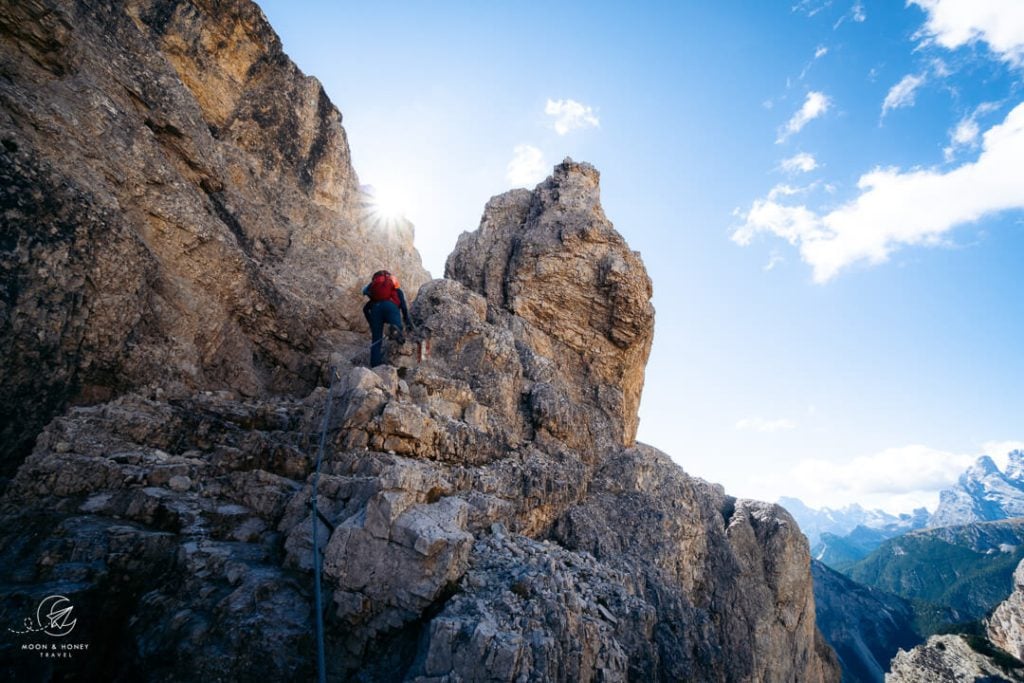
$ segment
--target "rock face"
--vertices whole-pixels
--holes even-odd
[[[372,371],[333,357],[340,377],[330,394],[321,387],[304,399],[238,399],[224,392],[167,401],[155,392],[131,394],[99,407],[77,408],[50,424],[0,503],[8,533],[0,541],[5,578],[5,613],[28,614],[45,595],[64,594],[94,621],[96,665],[126,675],[159,659],[161,675],[180,679],[308,676],[312,662],[310,456],[323,412],[329,407],[326,461],[319,488],[328,643],[330,678],[382,680],[839,680],[835,657],[816,631],[807,544],[792,518],[778,506],[729,498],[720,488],[686,475],[664,455],[644,445],[628,445],[622,393],[593,374],[576,377],[527,341],[549,334],[551,353],[578,353],[556,343],[563,331],[540,332],[454,279],[423,285],[412,312],[433,353],[418,363],[409,345],[390,347],[389,364]],[[541,188],[597,177],[588,166],[566,163]],[[602,334],[649,341],[649,308],[642,307],[632,332],[604,327]],[[579,293],[607,311],[616,292],[594,280]],[[620,287],[644,292],[649,280],[637,260]],[[636,349],[616,346],[620,355],[604,362],[629,374]],[[621,239],[607,239],[605,259],[621,248]],[[4,664],[27,666],[8,649]]]
[[[914,629],[914,612],[909,602],[895,595],[858,584],[820,562],[812,560],[817,624],[825,639],[836,650],[843,672],[843,681],[850,683],[882,682],[890,661],[901,648],[910,649],[922,641]]]
[[[446,276],[486,296],[489,320],[510,328],[518,344],[529,348],[540,367],[530,370],[548,386],[563,385],[567,392],[556,397],[545,387],[538,403],[566,402],[601,414],[602,419],[585,424],[574,419],[553,428],[589,429],[591,433],[581,437],[606,448],[633,444],[637,428],[637,411],[643,384],[643,375],[653,336],[654,311],[650,303],[652,287],[637,253],[631,251],[602,212],[599,197],[599,174],[593,167],[567,160],[556,168],[554,175],[531,192],[517,189],[489,201],[478,231],[462,235],[446,266]]]
[[[278,392],[304,396],[320,381],[322,361],[328,350],[356,341],[351,332],[363,330],[358,287],[381,264],[400,274],[411,295],[426,278],[408,230],[380,230],[364,218],[341,117],[316,80],[305,76],[289,60],[258,7],[247,1],[131,0],[124,2],[33,0],[0,6],[0,216],[0,476],[11,474],[44,424],[68,405],[102,402],[133,388],[155,384],[179,395],[199,389],[228,389],[252,398]]]
[[[998,606],[987,620],[987,636],[993,644],[1012,655],[1018,659],[1024,660],[1024,561],[1016,567],[1013,577],[1014,589],[1010,596]]]
[[[992,521],[1024,516],[1024,452],[1014,451],[1009,454],[1009,461],[1006,473],[1001,472],[990,457],[982,456],[960,477],[956,486],[941,492],[939,506],[929,520],[928,527],[936,527],[961,525],[973,522]]]
[[[597,171],[567,160],[533,192],[513,192],[490,201],[479,232],[462,238],[443,279],[423,284],[412,308],[420,344],[386,345],[388,364],[369,370],[357,362],[364,343],[354,291],[374,260],[389,258],[420,274],[405,241],[367,252],[367,226],[351,211],[354,183],[337,117],[317,86],[294,71],[254,5],[179,2],[82,3],[71,9],[28,2],[0,9],[8,70],[42,78],[38,91],[4,79],[6,162],[13,179],[44,172],[57,204],[14,199],[43,226],[64,215],[67,229],[50,242],[16,222],[4,282],[23,282],[5,302],[13,355],[5,356],[5,387],[25,388],[40,368],[61,367],[72,391],[53,400],[50,421],[0,499],[0,613],[33,628],[0,641],[0,664],[16,680],[90,679],[149,680],[307,680],[314,675],[313,559],[322,560],[328,679],[369,681],[558,680],[838,681],[838,663],[816,630],[807,541],[782,507],[728,497],[719,487],[687,475],[663,454],[635,442],[636,410],[653,329],[650,278],[600,210]],[[49,641],[37,615],[49,596],[64,596],[77,616],[74,637],[89,645],[88,655],[58,662],[21,647]],[[108,134],[111,151],[73,142],[63,161],[45,134],[73,124],[112,126],[110,116],[128,123]],[[118,397],[91,405],[60,408],[101,386],[90,336],[111,333],[105,370]],[[28,357],[28,339],[46,315],[68,324],[39,327],[62,352]],[[126,300],[106,301],[89,267],[98,261]],[[46,276],[71,288],[71,301],[41,299]],[[315,455],[324,436],[317,516],[310,510]],[[127,341],[114,323],[91,325],[121,312]],[[86,122],[81,103],[95,103],[96,114]],[[312,556],[314,523],[323,557]]]
[[[908,652],[901,651],[892,661],[890,673],[885,676],[886,683],[959,683],[967,681],[977,682],[1024,681],[1024,668],[1021,663],[1001,653],[992,651],[982,642],[971,643],[968,638],[958,635],[931,636],[926,644],[918,646]]]

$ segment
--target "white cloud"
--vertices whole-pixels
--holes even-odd
[[[918,444],[890,448],[844,461],[805,459],[763,484],[765,493],[780,491],[782,495],[798,497],[805,503],[816,508],[828,507],[834,509],[856,502],[868,509],[879,508],[891,513],[908,512],[917,507],[927,507],[934,512],[940,490],[954,486],[960,476],[982,454],[990,455],[1001,469],[1006,466],[1008,452],[1024,447],[1023,441],[994,441],[983,444],[981,449],[973,453],[955,453]]]
[[[555,118],[554,125],[555,131],[560,135],[564,135],[573,130],[595,127],[599,127],[600,123],[598,118],[595,114],[592,107],[570,99],[562,100],[554,100],[548,99],[545,108],[545,113]]]
[[[908,0],[919,6],[929,15],[920,34],[929,42],[934,42],[948,49],[952,49],[983,40],[999,58],[1017,67],[1024,67],[1024,3],[1019,0]]]
[[[1018,450],[1024,450],[1024,441],[1016,440],[1008,440],[1006,441],[988,441],[983,444],[982,449],[982,453],[991,456],[1001,470],[1005,470],[1008,460],[1008,455],[1011,451]]]
[[[944,60],[938,58],[934,58],[930,62],[933,74],[939,78],[945,78],[953,74],[953,70],[948,66]]]
[[[792,12],[801,12],[805,14],[809,17],[813,17],[820,12],[831,6],[833,0],[798,0],[792,7]]]
[[[924,83],[926,79],[924,75],[918,75],[908,74],[890,89],[883,103],[882,110],[883,117],[889,110],[911,106],[914,104],[917,89]]]
[[[813,155],[806,153],[798,153],[792,157],[785,159],[780,163],[783,170],[790,173],[803,172],[808,172],[812,171],[818,167],[817,162]]]
[[[804,206],[786,206],[775,201],[778,193],[755,201],[744,217],[746,222],[734,231],[732,240],[742,246],[748,245],[759,232],[771,233],[799,248],[802,259],[812,266],[814,280],[819,283],[827,282],[845,268],[860,261],[876,264],[886,261],[891,252],[902,245],[939,244],[943,235],[954,228],[1000,211],[1024,208],[1024,174],[1021,169],[1024,156],[1024,103],[1010,111],[1004,122],[991,128],[983,135],[982,152],[976,161],[963,164],[946,172],[931,169],[902,172],[897,169],[876,169],[863,175],[858,182],[860,196],[822,215]]]
[[[790,197],[801,194],[806,194],[818,189],[821,183],[817,181],[804,186],[795,186],[784,183],[777,184],[768,193],[767,198],[772,201],[780,197]],[[742,216],[742,211],[734,212],[734,215],[738,215]]]
[[[955,157],[958,150],[962,148],[970,148],[976,146],[980,131],[978,124],[972,117],[968,117],[961,120],[957,125],[950,133],[950,145],[944,148],[944,158],[947,162],[952,162]]]
[[[937,492],[954,484],[965,469],[973,463],[978,455],[953,453],[919,445],[909,445],[890,449],[840,462],[821,459],[804,459],[783,475],[790,495],[794,495],[813,507],[839,507],[852,503],[858,503],[868,508],[879,507],[890,512],[905,511],[924,505],[933,511],[937,502]]]
[[[826,55],[829,51],[826,46],[820,46],[816,48],[813,58],[803,67],[797,80],[803,81],[810,70],[818,60]]]
[[[978,124],[973,118],[969,118],[961,120],[953,132],[951,136],[952,141],[958,145],[968,145],[973,144],[977,141],[980,131]]]
[[[795,113],[780,133],[776,142],[780,143],[784,141],[790,136],[800,131],[809,122],[827,112],[831,104],[830,99],[821,92],[811,91],[807,95],[801,109]]]
[[[792,430],[797,427],[797,423],[789,419],[768,419],[761,417],[750,417],[738,420],[735,425],[735,429],[739,431],[753,431],[765,433],[771,433]]]
[[[969,115],[960,120],[954,129],[950,130],[950,145],[943,149],[946,162],[951,162],[959,150],[966,148],[970,149],[977,147],[979,141],[980,129],[977,118],[991,112],[999,107],[996,103],[987,102],[981,104]]]
[[[771,253],[768,261],[762,269],[766,272],[772,271],[776,267],[786,261],[777,251],[773,250]]]
[[[513,152],[513,157],[507,166],[506,180],[512,185],[518,187],[534,185],[544,179],[548,173],[548,165],[545,161],[541,150],[531,145],[524,144],[515,146]]]
[[[779,197],[792,196],[801,193],[801,188],[796,187],[786,184],[778,184],[769,191],[768,198],[773,200]]]
[[[849,12],[840,17],[833,25],[833,30],[837,29],[848,19],[858,23],[862,23],[866,21],[867,17],[861,0],[857,0],[851,8]]]

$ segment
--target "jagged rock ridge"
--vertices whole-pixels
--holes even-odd
[[[584,437],[604,445],[630,444],[635,438],[643,373],[653,337],[653,308],[649,302],[652,294],[649,278],[632,275],[644,270],[637,253],[632,253],[604,215],[599,199],[598,174],[592,167],[568,162],[556,168],[555,176],[532,191],[515,190],[490,200],[478,231],[462,235],[445,268],[447,276],[486,296],[489,320],[502,321],[546,366],[533,372],[551,377],[547,384],[561,383],[570,393],[563,399],[599,411],[605,419],[585,426],[594,432]],[[579,420],[563,426],[578,430]]]
[[[286,359],[267,356],[268,373],[290,358],[310,366],[309,377],[336,376],[333,393],[321,386],[304,396],[273,395],[274,383],[225,361],[224,390],[190,392],[177,364],[194,357],[166,338],[162,366],[110,364],[111,374],[138,372],[142,388],[96,406],[74,407],[48,425],[0,500],[1,613],[28,616],[46,595],[62,594],[75,604],[91,653],[74,664],[77,676],[114,679],[189,680],[309,679],[313,673],[310,478],[318,424],[330,407],[325,461],[319,490],[330,680],[604,680],[837,681],[835,657],[816,631],[807,544],[792,518],[778,506],[730,498],[719,487],[689,476],[663,454],[634,442],[637,404],[653,330],[648,274],[600,210],[597,170],[567,160],[533,192],[514,192],[490,201],[478,232],[461,240],[447,267],[451,277],[421,286],[412,313],[432,355],[420,362],[410,345],[388,347],[388,364],[371,371],[357,364],[343,321],[357,315],[358,297],[333,290],[304,307],[284,294],[307,277],[289,255],[306,233],[275,230],[246,233],[241,199],[266,191],[288,196],[292,177],[312,187],[289,208],[301,217],[337,200],[331,220],[351,209],[352,196],[320,192],[311,146],[294,158],[266,141],[307,129],[289,125],[288,107],[230,89],[241,77],[275,90],[292,67],[280,52],[258,9],[247,3],[180,2],[78,5],[72,10],[35,4],[2,9],[4,39],[15,46],[18,69],[50,68],[56,88],[74,66],[84,73],[128,70],[117,50],[141,51],[138,79],[161,83],[182,97],[161,114],[179,132],[188,128],[179,111],[198,113],[210,132],[199,146],[239,162],[210,165],[209,177],[238,194],[224,214],[207,203],[214,252],[191,267],[238,263],[248,276],[229,282],[232,300],[259,301],[259,292],[280,292],[255,338],[221,316],[224,339],[275,340]],[[193,190],[172,172],[161,191],[110,196],[110,217],[161,212],[229,189]],[[142,287],[151,303],[129,327],[187,331],[192,309],[170,295],[161,298]],[[363,245],[346,242],[297,254],[319,253],[345,283],[365,276]],[[24,658],[14,638],[0,643],[0,662],[17,677],[66,676],[61,662]],[[16,141],[12,167],[43,160],[53,174],[69,174],[41,139],[37,148]],[[83,232],[83,243],[126,245],[152,255],[151,245],[125,224],[112,236]],[[195,293],[197,309],[219,311],[221,291],[193,284],[184,273],[173,284]],[[42,88],[38,94],[10,91],[11,106],[65,100]],[[236,149],[256,150],[262,175],[230,185],[252,159]],[[157,282],[177,261],[157,254],[145,264]],[[145,164],[167,157],[153,152],[155,133],[136,142]],[[288,342],[337,325],[321,346]],[[100,171],[119,166],[80,140]],[[53,273],[72,278],[76,269],[54,260]],[[234,375],[261,379],[249,388],[230,383]],[[9,366],[25,373],[32,360],[20,356]],[[161,344],[142,336],[141,348],[160,352]],[[101,78],[97,92],[122,92]],[[11,117],[11,136],[28,136]],[[211,380],[197,364],[197,385]],[[74,190],[83,211],[94,205]],[[25,334],[39,319],[24,315]],[[110,23],[109,46],[98,30]]]

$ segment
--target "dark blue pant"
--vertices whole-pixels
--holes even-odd
[[[392,325],[401,333],[403,329],[400,308],[391,301],[386,300],[373,303],[369,311],[369,320],[371,331],[371,368],[383,363],[383,332],[385,323]]]

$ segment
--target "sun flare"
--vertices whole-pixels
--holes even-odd
[[[395,223],[408,220],[409,203],[407,198],[393,188],[372,185],[365,188],[366,198],[365,204],[368,215],[375,221],[386,223]]]

